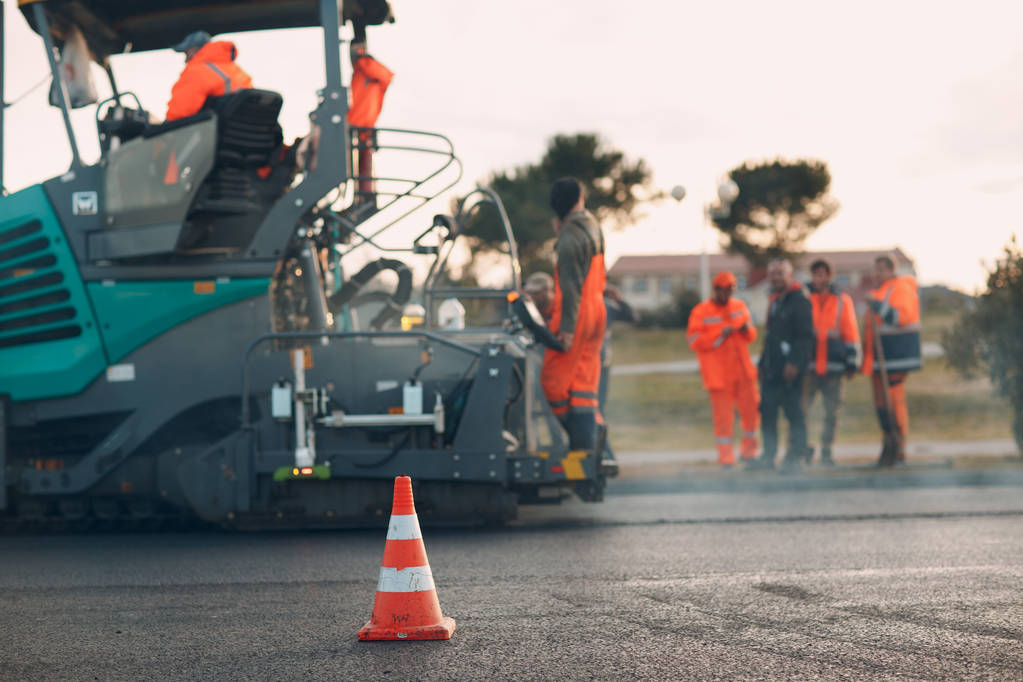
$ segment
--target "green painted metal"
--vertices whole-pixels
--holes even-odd
[[[289,480],[308,480],[312,479],[327,480],[331,479],[331,470],[329,465],[316,465],[310,468],[312,473],[302,474],[300,469],[297,467],[286,466],[277,468],[272,477],[275,482],[283,482]]]
[[[150,340],[190,319],[235,302],[267,293],[269,278],[237,279],[220,278],[216,280],[151,281],[116,281],[90,282],[87,286],[97,316],[101,323],[101,333],[110,362],[116,363]]]
[[[0,263],[0,290],[38,276],[61,274],[62,280],[49,286],[3,296],[0,304],[14,303],[46,294],[56,294],[66,289],[67,299],[58,303],[36,306],[30,309],[0,314],[1,322],[73,307],[73,318],[0,331],[0,345],[27,334],[42,333],[72,326],[80,327],[80,334],[75,337],[0,347],[0,394],[9,394],[14,401],[54,398],[78,393],[103,372],[107,364],[99,334],[74,257],[43,188],[37,185],[0,199],[0,234],[37,220],[42,229],[2,244],[5,250],[25,245],[42,237],[47,241],[45,247]],[[45,265],[29,265],[34,261],[51,255],[55,262]]]

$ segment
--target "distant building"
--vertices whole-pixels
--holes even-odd
[[[670,304],[678,293],[684,290],[699,291],[700,254],[667,254],[663,255],[626,255],[619,258],[608,272],[608,276],[620,286],[628,302],[638,310],[652,310]],[[887,250],[827,251],[806,252],[794,260],[795,277],[804,283],[810,280],[809,266],[814,260],[823,259],[831,263],[837,285],[851,295],[861,314],[867,292],[872,288],[873,266],[875,257],[889,254],[895,261],[899,274],[916,274],[914,263],[899,247]],[[708,254],[710,277],[722,270],[731,270],[738,280],[737,296],[748,304],[755,319],[761,323],[765,318],[769,292],[766,281],[766,271],[762,268],[752,269],[743,257],[725,254]]]

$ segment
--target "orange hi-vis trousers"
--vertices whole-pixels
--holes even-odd
[[[900,459],[904,459],[904,446],[908,436],[909,424],[909,415],[905,389],[907,373],[900,372],[888,374],[890,391],[891,409],[894,414],[895,422],[894,427],[897,431],[903,446],[900,450]],[[888,430],[888,418],[885,408],[885,402],[883,386],[879,375],[875,374],[872,378],[873,395],[882,431]]]
[[[741,426],[743,431],[740,452],[742,459],[747,460],[756,458],[758,446],[757,433],[759,426],[759,393],[755,380],[743,376],[736,379],[725,389],[709,391],[713,413],[713,424],[719,464],[723,466],[736,464],[733,447],[735,410],[738,410]]]

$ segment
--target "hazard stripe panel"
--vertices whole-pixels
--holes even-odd
[[[432,591],[435,587],[430,566],[424,566],[412,567],[399,570],[391,567],[381,567],[377,591],[388,593],[402,593]]]
[[[386,540],[406,540],[421,539],[422,537],[417,514],[412,514],[408,515],[391,515]]]
[[[424,545],[421,539],[412,540],[391,540],[386,543],[381,566],[400,570],[409,567],[428,566],[428,561]]]

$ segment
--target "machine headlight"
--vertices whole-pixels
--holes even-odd
[[[402,312],[401,321],[401,329],[405,332],[423,324],[425,319],[425,308],[419,304],[413,303],[405,306]]]

